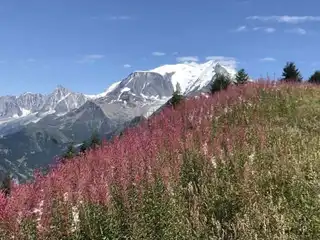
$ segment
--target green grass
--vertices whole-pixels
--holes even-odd
[[[285,88],[280,92],[261,92],[261,99],[257,103],[237,105],[213,123],[217,128],[214,135],[218,138],[225,127],[228,131],[227,135],[233,137],[232,144],[232,151],[226,151],[221,156],[216,156],[215,167],[204,159],[198,151],[185,152],[183,160],[180,182],[175,185],[173,195],[166,196],[165,191],[161,186],[161,182],[145,193],[143,201],[127,214],[135,216],[127,224],[130,230],[127,234],[127,238],[138,239],[299,239],[320,239],[320,137],[319,133],[320,103],[320,89]],[[245,140],[237,136],[240,127],[245,132]]]
[[[256,239],[320,239],[320,87],[281,86],[279,90],[260,90],[259,101],[249,100],[232,106],[217,118],[213,118],[210,133],[212,138],[208,147],[213,153],[210,159],[201,152],[202,145],[195,144],[194,148],[186,150],[182,155],[179,178],[166,184],[160,177],[155,176],[156,181],[152,184],[146,183],[127,189],[126,200],[116,190],[112,195],[111,205],[104,207],[91,204],[80,207],[80,224],[77,231],[62,239],[224,239],[241,239],[245,240]],[[48,239],[58,239],[56,234],[48,237]],[[33,239],[29,231],[30,237],[24,239]],[[167,158],[165,154],[159,157]]]

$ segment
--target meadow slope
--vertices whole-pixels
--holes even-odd
[[[122,135],[96,149],[60,165],[54,166],[46,176],[37,174],[35,183],[14,186],[10,198],[0,197],[0,239],[155,239],[320,239],[320,123],[320,87],[308,84],[276,84],[265,82],[260,82],[237,86],[233,86],[212,96],[203,96],[184,101],[174,109],[167,108],[157,115],[128,130]]]

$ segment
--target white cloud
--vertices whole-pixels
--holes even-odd
[[[244,24],[243,26],[239,26],[235,31],[238,32],[242,32],[247,30],[247,28]]]
[[[198,62],[199,60],[198,56],[184,56],[182,57],[178,57],[176,58],[177,62]]]
[[[84,57],[76,62],[80,63],[93,63],[104,58],[105,56],[101,54],[91,54],[89,55],[82,56]]]
[[[292,28],[294,29],[285,30],[285,32],[290,33],[292,33],[296,34],[303,35],[307,34],[307,31],[305,29],[301,28]]]
[[[104,58],[104,55],[98,54],[93,54],[85,56],[85,58],[89,59],[96,60]]]
[[[271,27],[259,27],[261,26],[257,27],[249,28],[248,27],[244,25],[245,26],[241,26],[239,27],[234,31],[238,32],[242,32],[251,30],[253,31],[257,31],[262,30],[267,33],[272,33],[276,31],[276,29]]]
[[[119,16],[111,16],[110,15],[109,20],[115,20],[113,21],[118,20],[130,20],[133,18],[130,16],[125,15],[121,15]]]
[[[310,22],[320,21],[320,16],[292,16],[285,15],[281,16],[250,16],[245,19],[252,20],[256,20],[265,22],[270,21],[282,23],[297,24],[297,23]]]
[[[276,59],[272,57],[264,57],[266,58],[261,58],[260,61],[267,62],[277,61],[276,60]]]
[[[163,52],[153,52],[152,55],[155,56],[164,56],[167,54]]]
[[[124,68],[130,68],[133,67],[129,64],[124,64]]]
[[[273,33],[277,30],[276,29],[271,27],[268,27],[263,30],[267,33]]]
[[[210,56],[206,57],[206,60],[213,60],[213,61],[221,63],[222,65],[229,66],[233,68],[237,68],[236,67],[239,62],[235,59],[237,58],[232,57],[220,56]]]

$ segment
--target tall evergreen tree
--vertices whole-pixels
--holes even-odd
[[[221,90],[223,90],[227,88],[231,83],[231,79],[229,75],[221,74],[217,74],[213,77],[212,81],[214,82],[212,82],[210,90],[212,94],[213,94]]]
[[[294,62],[287,62],[284,68],[283,69],[282,78],[283,76],[282,80],[287,82],[290,81],[296,82],[300,82],[302,81],[302,77],[300,72],[297,68]]]
[[[66,153],[61,157],[68,159],[69,159],[75,156],[75,149],[73,145],[73,143],[71,143],[68,147]]]
[[[181,93],[181,88],[179,83],[177,83],[176,88],[176,92],[175,90],[170,101],[170,104],[174,107],[178,105],[181,101],[182,99],[183,101],[183,95]]]
[[[248,74],[246,73],[244,69],[240,69],[237,73],[235,77],[236,83],[237,84],[244,84],[248,82],[249,78]]]
[[[180,95],[181,93],[181,86],[179,82],[177,82],[176,85],[176,90]]]
[[[10,174],[6,174],[4,178],[1,183],[0,188],[0,192],[2,192],[6,196],[10,195],[11,189],[11,178]]]
[[[88,148],[88,144],[85,140],[80,147],[80,153],[85,153]]]
[[[313,83],[320,84],[320,71],[315,71],[310,77],[308,81],[309,83]]]
[[[99,137],[99,135],[97,131],[94,131],[91,137],[89,145],[90,148],[94,148],[99,145],[101,145],[101,141]]]

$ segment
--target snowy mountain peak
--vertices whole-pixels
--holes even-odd
[[[150,70],[151,72],[155,72],[160,74],[164,76],[171,73],[171,81],[175,91],[177,84],[180,84],[181,92],[185,94],[205,86],[211,81],[214,75],[218,72],[222,72],[229,73],[232,77],[236,73],[235,69],[231,68],[230,66],[226,66],[217,61],[211,60],[204,63],[189,62],[169,65],[164,65],[154,69]]]
[[[53,94],[57,94],[61,96],[64,96],[70,93],[71,92],[70,90],[66,88],[61,85],[57,85],[54,91],[53,90]]]
[[[172,95],[173,91],[172,85],[170,81],[167,77],[162,75],[158,73],[146,71],[137,71],[132,73],[126,78],[121,81],[108,90],[106,96],[111,102],[113,101],[132,102],[130,103],[143,101],[160,99],[164,97],[169,97]]]
[[[216,60],[211,60],[203,63],[189,62],[174,64],[167,64],[147,71],[139,70],[128,75],[128,77],[111,85],[106,91],[96,95],[84,95],[89,99],[94,99],[106,97],[110,98],[114,98],[114,100],[120,99],[120,94],[129,94],[137,96],[142,96],[144,99],[149,98],[155,98],[163,96],[171,96],[173,91],[177,90],[177,85],[179,85],[182,94],[187,94],[201,89],[209,84],[216,73],[228,73],[232,77],[236,74],[236,70],[231,66]]]

